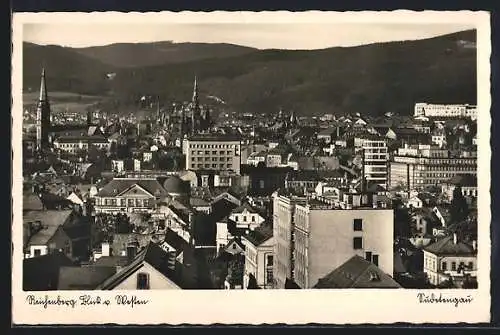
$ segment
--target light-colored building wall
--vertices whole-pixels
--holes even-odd
[[[148,275],[150,288],[152,290],[160,290],[177,289],[181,289],[181,288],[153,267],[147,263],[144,263],[143,266],[136,271],[113,289],[114,290],[137,290],[137,277],[139,273],[144,273]]]
[[[241,141],[225,140],[221,138],[220,140],[197,140],[187,139],[185,144],[186,150],[186,169],[193,170],[198,170],[205,169],[221,171],[230,170],[238,174],[240,173],[241,159]]]
[[[464,273],[462,272],[458,273],[457,270],[462,262],[466,266],[472,265],[471,269],[467,268],[465,272],[473,277],[477,277],[477,257],[473,255],[463,256],[439,256],[424,250],[424,272],[426,273],[430,283],[437,286],[446,281],[451,277],[455,282],[461,282],[464,278]]]
[[[267,275],[272,273],[274,260],[274,239],[272,236],[271,238],[261,244],[262,245],[257,246],[245,239],[242,240],[245,245],[245,270],[248,274],[252,274],[256,278],[258,286],[262,288],[273,288],[273,283],[272,276]]]
[[[387,165],[388,161],[388,150],[386,141],[382,140],[364,140],[363,145],[363,153],[364,175],[367,181],[375,182],[386,189],[387,189],[387,179],[388,169]]]
[[[358,255],[365,258],[365,252],[370,252],[374,255],[378,255],[378,266],[389,275],[393,275],[393,209],[359,209],[347,210],[325,209],[313,209],[297,204],[295,218],[295,248],[294,253],[295,257],[295,282],[303,288],[310,288],[317,284],[318,280],[341,265],[354,255]],[[362,219],[362,231],[354,231],[354,219]],[[362,245],[360,249],[354,249],[354,237],[362,237]]]

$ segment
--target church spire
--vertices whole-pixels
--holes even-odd
[[[49,131],[51,126],[50,117],[50,107],[46,85],[45,74],[45,68],[42,68],[41,81],[39,100],[37,105],[36,118],[36,129],[37,149],[40,150],[49,147]]]
[[[192,102],[197,105],[198,103],[198,91],[197,76],[195,75],[194,83],[193,92]]]
[[[48,101],[48,96],[46,86],[45,72],[45,68],[42,68],[41,81],[40,90],[39,101]]]

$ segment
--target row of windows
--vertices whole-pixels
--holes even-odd
[[[472,270],[473,268],[473,262],[468,262],[467,269],[464,262],[460,262],[459,264],[459,268],[461,269]],[[442,262],[441,265],[441,269],[442,271],[446,271],[448,270],[447,267],[448,263],[446,262]],[[457,271],[457,263],[455,262],[451,262],[451,271]]]
[[[236,145],[234,144],[190,144],[189,147],[192,148],[204,148],[202,149],[208,148],[212,149],[213,148],[225,149],[232,148],[236,148]]]
[[[228,161],[230,161],[234,158],[230,157],[192,157],[192,161],[212,161],[214,162],[219,161],[223,162]]]
[[[256,215],[251,215],[251,222],[256,222]],[[242,217],[242,222],[247,222],[247,217],[248,216],[244,215]],[[235,215],[234,218],[235,222],[239,222],[239,215]]]
[[[97,199],[96,203],[97,205],[114,206],[118,206],[139,207],[146,207],[153,206],[155,202],[151,199],[130,199],[118,198],[120,199],[112,198],[110,198],[105,199]]]
[[[198,155],[226,155],[224,154],[230,155],[234,155],[234,151],[229,150],[227,151],[222,150],[220,151],[213,150],[215,151],[204,150],[206,151],[191,151],[191,155],[193,155],[193,156],[197,154]]]
[[[209,169],[210,168],[218,168],[222,169],[226,168],[228,169],[232,169],[232,164],[196,164],[192,163],[191,166],[191,168],[199,168],[197,169],[205,168]]]

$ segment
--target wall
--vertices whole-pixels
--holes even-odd
[[[144,263],[144,265],[121,283],[116,287],[115,286],[114,290],[137,290],[137,274],[143,272],[149,274],[150,289],[156,290],[177,289],[181,288],[147,263]]]
[[[472,255],[468,256],[447,256],[439,257],[432,253],[428,252],[424,250],[424,268],[423,270],[427,275],[431,284],[438,285],[445,281],[449,278],[449,274],[457,280],[461,280],[463,277],[463,273],[459,273],[455,270],[454,272],[452,269],[452,262],[456,262],[456,268],[457,270],[461,261],[467,266],[470,261],[473,265],[472,271],[467,268],[466,272],[471,274],[474,278],[476,276],[477,266],[477,257]],[[442,271],[442,263],[447,263],[447,269]]]
[[[301,266],[306,275],[301,284],[297,279],[298,284],[305,288],[313,287],[321,278],[341,265],[353,256],[358,255],[364,258],[366,251],[379,255],[379,268],[389,275],[393,276],[393,209],[323,210],[312,210],[308,216],[304,206],[297,206],[296,221],[296,247],[297,251],[296,264],[297,272]],[[353,246],[353,237],[363,237],[363,245],[361,250],[355,250]],[[354,219],[363,219],[362,232],[354,231],[353,225]],[[302,264],[299,263],[303,254]]]

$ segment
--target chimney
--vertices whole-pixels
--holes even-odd
[[[106,257],[111,256],[110,251],[110,246],[109,242],[104,242],[103,241],[101,249],[103,251],[101,252],[103,257]]]
[[[136,255],[136,248],[137,247],[131,245],[127,246],[127,250],[126,252],[128,260],[129,263],[133,261]]]
[[[457,244],[457,235],[455,232],[453,235],[453,243],[456,244]]]

